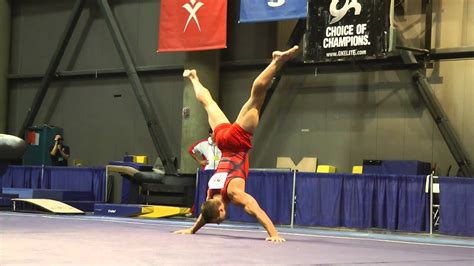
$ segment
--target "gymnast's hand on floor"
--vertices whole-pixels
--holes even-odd
[[[266,241],[269,241],[277,243],[285,242],[286,240],[278,235],[277,236],[269,237],[266,238]]]
[[[175,234],[193,234],[192,229],[193,228],[189,228],[187,229],[183,229],[172,232]]]

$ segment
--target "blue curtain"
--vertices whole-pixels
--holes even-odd
[[[8,166],[7,170],[4,174],[2,178],[2,187],[21,188],[42,188],[42,184],[41,175],[42,170],[41,166]]]
[[[3,177],[8,169],[8,164],[5,162],[1,162],[0,160],[0,184],[4,183],[3,182]]]
[[[399,181],[396,177],[392,176],[379,175],[375,175],[373,179],[375,184],[374,198],[372,202],[373,214],[373,218],[372,222],[374,227],[379,228],[384,228],[392,230],[396,230],[398,227],[398,210],[399,206],[398,197],[399,185]]]
[[[200,212],[201,206],[205,201],[207,195],[207,191],[208,183],[214,172],[214,170],[200,170],[198,173],[197,183],[194,202],[193,215],[197,218]]]
[[[261,207],[275,224],[289,224],[291,220],[292,192],[293,173],[289,172],[271,171],[250,171],[246,183],[246,192],[254,197]],[[195,201],[195,215],[199,214],[201,205],[205,200],[207,189],[207,184],[214,171],[200,171]],[[249,222],[257,222],[254,218],[246,214],[241,207],[230,204],[227,211],[227,218],[232,221]]]
[[[440,191],[440,232],[444,234],[463,236],[474,236],[474,178],[448,177],[439,177]]]
[[[407,231],[429,231],[429,194],[425,192],[426,176],[422,175],[423,176],[396,176],[399,183],[398,204],[398,222],[397,229]]]
[[[372,227],[372,216],[374,193],[375,192],[374,187],[374,178],[369,176],[355,175],[342,175],[342,181],[343,191],[342,196],[343,200],[342,202],[343,222],[343,226],[355,228],[367,228]]]
[[[59,189],[77,191],[88,191],[94,193],[94,201],[102,201],[104,196],[105,188],[104,190],[105,182],[105,168],[83,168],[61,167],[45,167],[44,180],[49,181],[49,184],[44,188],[53,189]]]
[[[50,189],[56,189],[76,191],[89,191],[93,193],[95,201],[103,201],[105,186],[105,167],[95,168],[84,168],[62,167],[52,167],[48,166],[43,168],[40,166],[9,166],[2,178],[2,187],[25,188]],[[43,177],[41,173],[43,170]]]
[[[295,224],[313,226],[319,226],[336,227],[341,225],[343,220],[342,200],[343,188],[343,180],[339,175],[329,174],[319,174],[316,179],[315,173],[298,173],[296,177],[296,195]]]
[[[391,176],[339,174],[328,174],[298,173],[296,180],[296,215],[295,224],[300,225],[337,227],[368,228],[374,227],[408,231],[423,231],[428,229],[428,215],[427,195],[424,191],[425,176]]]

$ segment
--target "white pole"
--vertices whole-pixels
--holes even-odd
[[[433,231],[433,171],[430,175],[429,181],[430,185],[429,187],[430,197],[430,202],[429,206],[430,210],[429,214],[430,216],[430,235],[432,235]]]
[[[40,183],[41,181],[40,185],[40,188],[44,188],[42,187],[43,185],[44,171],[44,165],[42,165],[41,168],[41,176],[40,181],[41,179]]]
[[[108,186],[108,165],[106,165],[105,172],[105,188],[104,199],[104,203],[107,203]]]
[[[197,191],[199,177],[199,174],[200,168],[197,168],[196,173],[196,179],[195,183],[196,193]]]
[[[290,225],[292,229],[294,225],[295,210],[296,198],[295,191],[296,193],[296,171],[294,168],[293,173],[293,183],[292,192],[292,196],[291,201],[292,199],[291,206],[292,206],[291,213],[291,220]]]

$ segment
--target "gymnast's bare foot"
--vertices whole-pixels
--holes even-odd
[[[191,79],[195,79],[197,78],[197,74],[195,69],[185,69],[183,73],[183,77]]]
[[[285,51],[274,51],[272,55],[272,60],[277,63],[282,64],[290,59],[296,55],[299,49],[300,48],[296,45],[291,48]]]

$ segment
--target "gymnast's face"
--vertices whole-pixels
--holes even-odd
[[[215,219],[213,221],[214,223],[219,224],[225,220],[226,212],[224,204],[221,203],[218,209],[218,212],[219,216]]]

